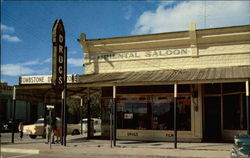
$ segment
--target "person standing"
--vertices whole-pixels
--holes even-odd
[[[56,117],[54,116],[50,119],[52,119],[51,122],[51,138],[52,144],[55,144],[54,137],[55,137],[56,129]]]
[[[20,140],[22,140],[23,136],[23,122],[22,120],[19,124],[18,128],[20,136]]]
[[[46,144],[50,142],[51,136],[51,129],[52,131],[51,122],[51,117],[48,115],[46,118],[47,121],[45,122],[47,122],[46,127],[46,141],[47,139]]]

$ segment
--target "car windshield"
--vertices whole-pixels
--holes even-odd
[[[87,124],[87,120],[82,120],[83,125],[84,124]],[[81,124],[81,121],[78,123]]]
[[[34,123],[37,124],[45,123],[44,122],[44,120],[38,120]]]

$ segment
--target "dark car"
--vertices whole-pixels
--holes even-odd
[[[234,145],[231,152],[231,158],[250,158],[250,135],[236,135],[234,138]]]
[[[9,121],[2,121],[0,125],[0,129],[1,133],[7,132],[11,132],[12,130],[12,120],[7,120]],[[20,122],[20,121],[24,121],[21,119],[16,119],[14,123],[14,132],[18,132],[18,126]]]

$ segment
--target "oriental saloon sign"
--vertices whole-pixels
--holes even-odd
[[[91,60],[123,60],[136,59],[140,59],[157,58],[164,58],[177,57],[190,56],[191,54],[191,50],[188,48],[184,48],[180,49],[171,49],[159,50],[147,51],[129,52],[116,53],[108,54],[95,54],[91,56]]]
[[[53,51],[52,60],[52,84],[53,88],[57,91],[62,91],[64,87],[64,80],[65,68],[66,56],[65,37],[65,32],[62,20],[60,19],[61,20],[56,20],[53,27],[52,32]]]

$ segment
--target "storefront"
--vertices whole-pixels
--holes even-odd
[[[101,100],[101,116],[102,122],[101,129],[103,137],[109,137],[112,127],[110,123],[113,118],[111,115],[114,106],[116,109],[116,138],[126,140],[172,141],[174,137],[174,126],[176,125],[178,141],[186,141],[190,142],[203,141],[223,141],[232,140],[235,134],[247,133],[247,123],[249,119],[247,113],[247,91],[250,74],[250,25],[209,29],[197,30],[195,24],[191,23],[188,31],[111,38],[99,39],[86,39],[86,35],[82,33],[78,41],[83,49],[84,59],[85,74],[77,76],[77,80],[68,81],[68,96],[76,96],[89,101],[91,91],[101,90],[102,95]],[[50,76],[29,76],[20,78],[20,84],[17,88],[17,93],[27,93],[27,95],[17,99],[24,100],[30,99],[43,102],[43,108],[48,104],[53,104],[60,101],[61,95],[55,93],[52,89]],[[174,104],[176,103],[177,124],[174,124]]]
[[[80,76],[80,80],[81,86],[88,87],[101,87],[102,91],[102,137],[110,137],[110,113],[114,103],[112,98],[116,98],[117,120],[116,118],[117,129],[116,133],[117,139],[165,141],[173,140],[174,134],[173,108],[174,106],[174,84],[177,84],[177,119],[178,141],[195,141],[210,140],[214,141],[225,140],[232,140],[235,134],[247,133],[246,86],[250,77],[250,25],[243,26],[196,30],[195,24],[191,23],[188,31],[124,37],[101,39],[95,39],[87,40],[83,33],[78,41],[81,45],[84,53],[85,69],[85,74]]]

